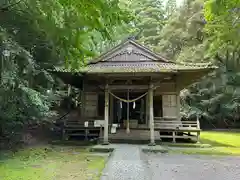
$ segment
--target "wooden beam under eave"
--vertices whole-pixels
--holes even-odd
[[[145,90],[149,89],[149,85],[145,84],[147,85],[144,84],[140,85],[132,85],[123,84],[119,85],[111,85],[107,86],[109,87],[109,90],[124,90],[128,89],[139,90]],[[154,87],[158,88],[156,87],[160,87],[160,88],[166,85],[173,85],[176,83],[172,81],[167,82],[163,81],[164,82],[158,81],[160,82],[152,83],[154,86]],[[102,89],[104,89],[105,86],[104,85],[100,85],[102,86],[98,86]]]
[[[112,90],[118,90],[133,89],[139,89],[144,90],[149,88],[149,86],[147,85],[109,85],[109,89]]]
[[[170,71],[168,72],[139,72],[133,73],[135,72],[129,73],[130,72],[118,73],[95,73],[97,74],[91,73],[93,74],[88,74],[90,77],[90,75],[93,76],[98,77],[96,76],[101,77],[120,77],[118,78],[127,77],[131,77],[129,78],[134,77],[162,77],[168,75],[174,74],[178,72],[176,71]]]

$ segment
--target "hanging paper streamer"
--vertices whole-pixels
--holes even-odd
[[[120,107],[122,110],[122,101],[120,101]]]
[[[135,109],[136,105],[135,101],[134,103],[133,101],[133,109]]]

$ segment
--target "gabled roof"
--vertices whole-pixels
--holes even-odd
[[[134,73],[139,72],[137,73],[168,72],[193,71],[203,71],[208,70],[215,69],[215,67],[208,63],[178,63],[168,60],[162,56],[154,52],[140,44],[130,39],[128,39],[95,59],[89,62],[86,67],[84,67],[79,70],[75,70],[74,72],[93,74],[98,73]],[[63,69],[56,69],[56,71],[61,72],[70,72]]]
[[[118,62],[123,61],[121,62],[132,61],[136,62],[143,61],[152,61],[167,62],[171,62],[164,57],[152,51],[146,47],[131,39],[127,39],[118,45],[114,47],[105,53],[104,53],[95,59],[91,60],[88,64],[93,64],[103,62],[110,62],[108,61],[114,62]],[[118,57],[123,56],[125,56],[123,55],[127,55],[131,56],[127,59],[122,59]],[[139,56],[139,58],[137,59],[130,59],[135,55]]]

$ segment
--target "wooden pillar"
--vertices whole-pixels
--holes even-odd
[[[150,144],[148,145],[152,146],[155,146],[155,142],[154,129],[154,121],[153,106],[153,86],[154,85],[150,84],[149,91],[149,114],[150,130]]]
[[[144,101],[145,100],[141,99],[141,103],[140,112],[140,120],[142,124],[144,121],[143,116],[144,118],[143,114],[144,116]]]
[[[200,126],[199,117],[198,114],[196,118],[197,124],[197,128],[200,129]]]
[[[181,107],[180,98],[180,92],[178,91],[176,95],[176,109],[177,107],[176,112],[177,120],[180,121],[181,121],[181,116],[180,111]]]
[[[175,81],[175,85],[176,99],[176,109],[177,107],[176,112],[177,120],[180,121],[181,121],[181,113],[180,115],[181,109],[180,94],[181,88],[180,90],[181,81],[178,76]]]
[[[130,114],[129,110],[130,106],[129,108],[129,102],[127,102],[127,120],[126,129],[126,133],[129,134],[130,132],[130,123],[129,120],[130,122],[129,117],[129,112]],[[129,100],[129,90],[128,88],[127,96],[127,100]]]
[[[109,101],[110,99],[109,105],[110,107],[109,108],[110,112],[109,115],[110,113],[109,118],[109,123],[112,124],[113,124],[113,117],[114,119],[113,114],[114,116],[113,107],[114,101],[113,96],[108,97],[110,98]]]
[[[68,96],[69,97],[71,93],[71,85],[69,84],[67,85],[68,89],[68,94],[67,92]]]
[[[173,139],[173,143],[176,143],[176,136],[175,138],[176,132],[174,130],[172,133]]]
[[[86,99],[85,95],[86,96],[85,90],[84,92],[84,88],[81,92],[81,120],[82,122],[84,118],[85,120],[85,105],[86,103],[85,104]]]
[[[147,126],[150,127],[149,120],[149,94],[147,94],[145,100],[146,100],[145,103],[145,114],[146,112],[145,117],[145,121]]]
[[[69,84],[67,84],[67,94],[68,98],[70,98],[71,92],[71,85]],[[68,110],[69,112],[71,109],[71,104],[69,100],[68,102],[68,106],[67,104]]]
[[[199,130],[197,133],[197,143],[200,143],[200,124],[198,114],[196,119],[197,121],[197,127]]]
[[[196,139],[197,143],[200,143],[200,131],[198,131],[197,134],[197,138]]]
[[[104,134],[103,145],[107,145],[109,144],[108,137],[109,121],[109,94],[108,85],[106,85],[105,90],[105,114],[104,129]]]

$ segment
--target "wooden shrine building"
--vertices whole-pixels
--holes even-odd
[[[104,131],[103,140],[104,144],[108,144],[111,133],[111,127],[115,128],[117,132],[124,128],[124,134],[128,134],[132,131],[141,129],[149,131],[150,144],[155,145],[155,135],[156,131],[161,133],[160,138],[169,137],[173,138],[173,142],[177,138],[183,137],[184,132],[188,133],[195,132],[197,140],[200,133],[200,126],[198,121],[193,122],[187,121],[181,121],[180,112],[180,91],[195,82],[215,68],[209,64],[181,64],[174,62],[168,60],[136,42],[132,40],[128,39],[104,54],[88,63],[87,66],[78,71],[72,72],[57,68],[53,71],[67,83],[80,88],[82,92],[81,101],[81,117],[78,121],[96,121],[101,122],[104,127]],[[162,134],[161,132],[167,132]]]

